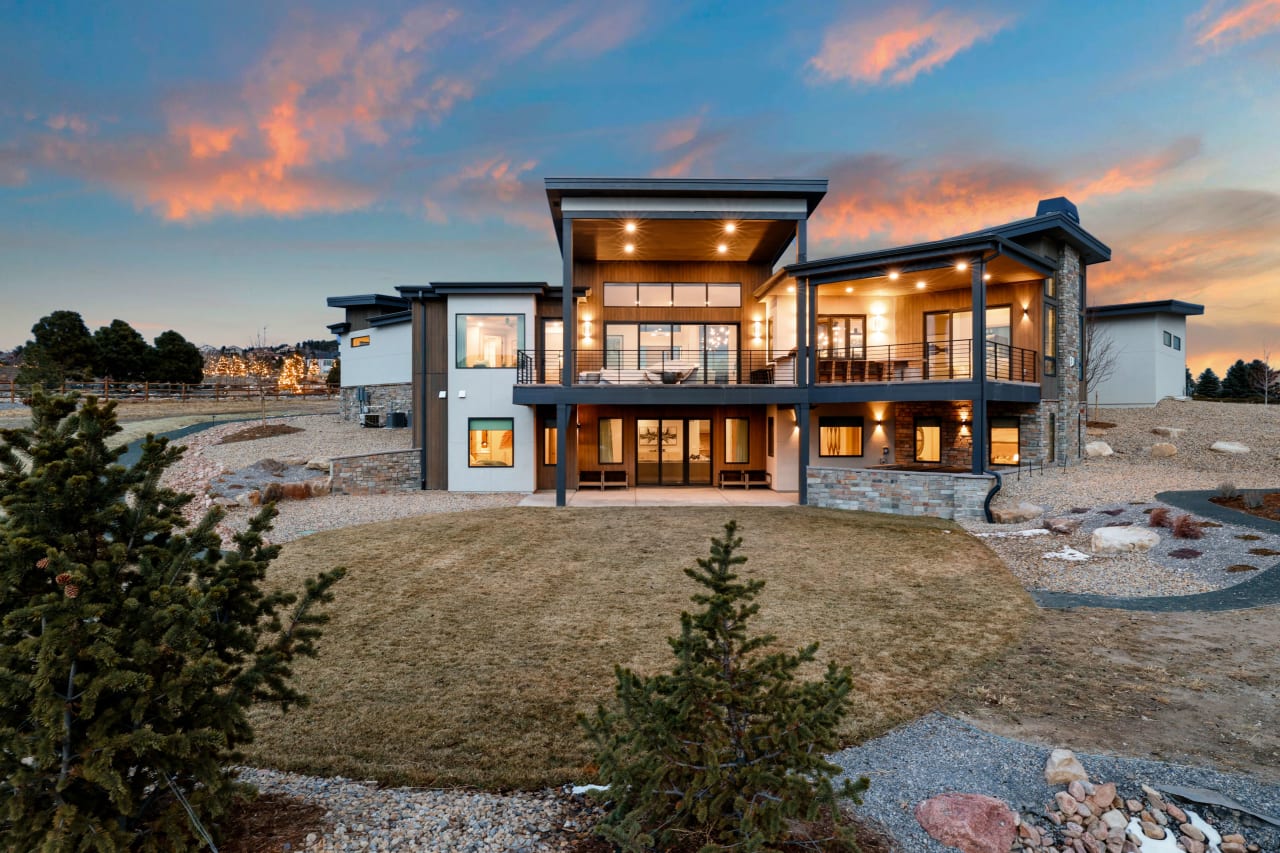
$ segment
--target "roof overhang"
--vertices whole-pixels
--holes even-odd
[[[351,323],[347,322],[341,322],[327,325],[327,329],[334,335],[342,335],[348,333],[351,328]]]
[[[1047,233],[1072,245],[1081,255],[1082,262],[1087,265],[1110,261],[1112,253],[1110,247],[1100,241],[1064,212],[1058,211],[991,228],[987,232],[1011,239]]]
[[[411,321],[411,313],[408,309],[403,311],[386,314],[371,318],[368,320],[370,327],[381,327],[394,325]]]
[[[1099,318],[1159,314],[1172,314],[1184,316],[1196,316],[1204,314],[1204,306],[1179,300],[1160,300],[1087,307],[1086,312],[1090,318]]]
[[[450,295],[531,295],[538,296],[559,295],[563,288],[558,285],[553,286],[545,282],[522,282],[472,281],[470,282],[433,282],[423,285],[408,285],[395,287],[403,298],[420,300],[435,299]],[[585,287],[573,287],[574,296],[585,297],[590,289]]]
[[[403,308],[408,307],[404,297],[381,294],[362,294],[364,295],[340,296],[328,297],[326,301],[329,307],[348,308],[362,307]]]

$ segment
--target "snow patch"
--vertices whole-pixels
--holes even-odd
[[[1195,813],[1188,810],[1186,814],[1191,825],[1198,829],[1205,835],[1205,839],[1208,845],[1210,853],[1220,853],[1221,836],[1215,828],[1211,826],[1203,820]]]
[[[1026,537],[1030,537],[1050,534],[1049,530],[1042,528],[1036,528],[1024,530],[982,533],[976,535],[980,537],[991,538]]]
[[[586,784],[588,785],[572,786],[571,791],[572,795],[580,796],[597,791],[603,791],[607,790],[607,786],[603,786],[594,784]]]
[[[1059,551],[1044,554],[1043,557],[1047,559],[1056,559],[1070,561],[1088,561],[1090,556],[1069,546],[1065,546]]]

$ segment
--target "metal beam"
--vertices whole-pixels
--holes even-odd
[[[798,496],[797,503],[802,506],[808,504],[807,484],[807,470],[809,466],[810,454],[810,407],[806,402],[796,405],[797,424],[799,432]]]
[[[567,463],[568,435],[570,406],[565,404],[557,404],[556,467],[556,507],[566,507]]]
[[[571,225],[565,232],[563,240],[562,273],[562,343],[563,351],[561,385],[572,386],[575,373],[575,354],[577,335],[573,281],[574,264],[573,259],[573,234]]]
[[[973,330],[971,336],[971,362],[976,392],[973,400],[972,473],[980,474],[985,470],[988,457],[986,370],[985,328],[986,290],[984,281],[985,259],[980,257],[971,263],[971,298]]]

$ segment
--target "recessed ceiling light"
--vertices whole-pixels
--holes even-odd
[[[793,285],[787,287],[787,292],[790,293],[794,293],[795,291],[795,286]]]
[[[895,281],[899,279],[900,275],[897,271],[892,271],[888,274],[888,278],[892,281]]]
[[[925,281],[921,280],[922,281],[917,281],[916,285],[917,289],[925,289],[927,285]]]
[[[731,234],[735,233],[736,229],[736,224],[732,222],[729,222],[724,225],[724,229],[725,233]]]
[[[990,281],[992,277],[990,273],[985,273],[983,277],[984,281]]]
[[[623,248],[625,253],[630,254],[634,252],[635,248],[634,244],[630,243],[626,243]]]
[[[964,261],[958,261],[955,267],[956,270],[962,272],[968,269],[968,264]]]
[[[846,293],[852,293],[854,292],[854,288],[852,286],[848,286],[844,289]]]
[[[624,229],[626,233],[635,233],[637,229],[637,226],[635,222],[630,222],[625,223]]]
[[[728,253],[728,245],[724,243],[720,243],[717,247],[718,253],[723,254]]]

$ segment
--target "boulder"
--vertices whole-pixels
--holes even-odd
[[[331,493],[331,480],[327,477],[316,478],[306,481],[309,487],[311,496],[323,496]]]
[[[1152,458],[1164,458],[1171,457],[1177,454],[1177,447],[1170,443],[1162,443],[1155,443],[1150,450],[1150,454]]]
[[[1068,517],[1057,517],[1044,520],[1044,527],[1052,533],[1060,535],[1069,535],[1078,530],[1081,525],[1081,519],[1067,516]]]
[[[1181,437],[1185,432],[1185,428],[1179,428],[1163,426],[1156,426],[1151,431],[1153,434],[1175,440]]]
[[[1085,455],[1089,458],[1096,458],[1110,456],[1114,454],[1113,450],[1105,441],[1094,441],[1086,444],[1085,449]]]
[[[1066,785],[1073,781],[1084,781],[1088,779],[1087,773],[1073,752],[1067,749],[1053,749],[1046,763],[1044,773],[1046,782],[1051,785]]]
[[[1008,853],[1016,837],[1018,818],[1012,809],[1002,801],[985,795],[948,793],[920,802],[915,809],[915,817],[928,834],[942,843],[959,849],[964,853]]]
[[[1215,452],[1240,455],[1250,453],[1250,448],[1243,444],[1238,442],[1226,441],[1216,441],[1211,445],[1210,450]]]
[[[253,490],[239,494],[235,498],[235,504],[245,507],[252,507],[257,506],[261,503],[260,494],[257,490]]]
[[[305,468],[313,470],[323,471],[327,473],[330,471],[330,460],[327,458],[316,458],[306,462]]]
[[[235,507],[239,505],[236,499],[223,496],[216,496],[211,501],[212,505],[227,508]]]
[[[995,523],[1004,524],[1018,523],[1033,520],[1043,515],[1044,509],[1037,505],[1024,501],[1014,507],[992,508],[992,516]]]
[[[1090,548],[1095,554],[1116,554],[1132,552],[1146,552],[1160,542],[1160,534],[1149,528],[1125,526],[1099,528],[1092,533]]]

